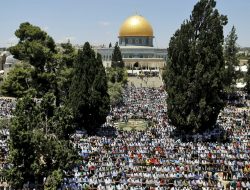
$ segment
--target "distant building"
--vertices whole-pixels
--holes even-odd
[[[241,54],[245,56],[249,56],[250,54],[250,48],[241,48],[238,52],[237,54]]]
[[[240,59],[239,61],[239,65],[247,65],[248,63],[248,59]]]
[[[0,58],[0,72],[2,75],[3,73],[5,77],[6,77],[11,67],[13,67],[13,65],[15,65],[18,61],[19,60],[15,59],[13,55],[8,51],[3,51],[2,53],[1,51]]]
[[[6,61],[6,59],[10,54],[10,52],[3,50],[5,51],[0,51],[0,70],[3,71],[4,70],[4,66]]]
[[[122,25],[120,29],[118,38],[119,40],[119,44],[125,65],[128,69],[132,69],[135,67],[142,69],[160,69],[164,67],[166,63],[167,55],[167,48],[158,48],[154,47],[153,42],[153,38],[154,38],[152,26],[150,24],[145,18],[139,15],[135,15],[127,18]],[[113,47],[99,47],[94,49],[101,54],[104,66],[109,68],[111,65],[112,54],[114,49]]]

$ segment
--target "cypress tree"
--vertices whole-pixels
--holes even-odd
[[[97,127],[104,123],[106,121],[106,117],[109,111],[110,100],[108,92],[107,78],[106,76],[105,69],[102,63],[102,59],[100,54],[97,54],[97,56],[96,63],[97,61],[95,72],[96,70],[95,78],[92,85],[92,89],[90,97],[92,98],[92,102],[93,102],[92,106],[93,108],[93,112],[92,117],[93,115],[93,121],[97,122],[96,123],[95,126]]]
[[[124,66],[124,61],[123,63],[122,55],[120,49],[118,45],[118,43],[116,43],[112,54],[112,59],[111,68],[108,68],[107,70],[107,74],[110,82],[114,83],[118,82],[124,84],[128,83],[127,82],[126,74],[126,70]]]
[[[189,20],[186,20],[174,34],[170,41],[168,55],[168,62],[164,79],[167,88],[168,96],[167,102],[168,106],[168,114],[171,123],[177,127],[177,130],[188,132],[197,132],[211,127],[216,123],[217,117],[224,104],[224,95],[223,91],[225,79],[224,75],[225,71],[225,64],[223,56],[223,27],[227,22],[227,18],[219,13],[217,9],[215,9],[216,3],[214,0],[201,0],[195,5]]]
[[[117,42],[116,42],[112,56],[112,60],[111,67],[115,68],[119,67],[117,68],[124,68],[124,63],[122,59],[122,55],[120,49],[120,47],[119,47]]]
[[[73,78],[70,89],[69,96],[69,105],[72,109],[74,114],[75,121],[79,129],[86,129],[89,133],[93,133],[97,127],[104,123],[109,110],[109,97],[107,93],[107,81],[105,71],[101,61],[100,54],[97,59],[94,52],[91,48],[89,43],[87,41],[84,45],[83,49],[78,51],[77,59],[74,68],[74,73]]]
[[[250,58],[248,61],[248,68],[247,66],[248,69],[245,75],[245,78],[244,79],[246,83],[245,89],[248,94],[249,97],[250,93]]]
[[[235,27],[233,26],[229,34],[226,38],[225,43],[225,47],[224,54],[226,66],[226,82],[229,87],[231,84],[235,84],[237,79],[237,73],[235,69],[235,67],[239,65],[239,61],[237,57],[238,48],[236,44],[236,42],[238,38],[237,36]]]

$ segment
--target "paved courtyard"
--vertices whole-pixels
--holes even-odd
[[[134,85],[136,87],[151,87],[158,88],[163,85],[163,83],[161,77],[146,77],[142,78],[136,77],[128,77],[128,84],[129,86]]]

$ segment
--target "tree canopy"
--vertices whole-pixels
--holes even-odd
[[[70,84],[72,77],[72,70],[76,55],[76,50],[69,42],[60,44],[57,48],[53,39],[45,32],[38,27],[27,22],[21,24],[15,33],[19,40],[18,44],[9,49],[16,59],[17,58],[22,62],[11,69],[7,78],[2,85],[1,89],[6,96],[21,97],[26,94],[32,92],[34,97],[40,98],[41,97],[48,92],[52,92],[55,96],[57,106],[67,99]]]
[[[19,100],[17,104],[13,119],[12,119],[10,128],[9,157],[9,162],[13,165],[8,169],[6,169],[5,173],[9,184],[15,189],[19,189],[23,188],[23,185],[28,183],[33,185],[37,188],[38,186],[43,184],[44,179],[51,179],[55,172],[60,171],[62,175],[63,171],[71,168],[78,155],[69,141],[69,137],[74,129],[72,123],[72,115],[69,109],[63,106],[59,107],[55,107],[55,96],[50,93],[45,94],[40,103],[28,95]],[[54,188],[60,187],[63,174],[55,185]]]
[[[245,88],[249,96],[250,92],[250,58],[248,61],[248,69],[245,75],[245,80],[246,84]]]
[[[197,132],[211,127],[216,123],[217,117],[224,104],[224,95],[225,79],[224,75],[225,71],[225,64],[223,54],[223,44],[224,40],[223,33],[223,27],[227,22],[226,16],[220,15],[217,9],[215,9],[216,3],[214,0],[201,0],[195,5],[189,20],[186,20],[176,32],[170,40],[168,52],[168,62],[164,79],[168,94],[167,102],[168,106],[168,114],[170,122],[177,127],[177,130],[188,132]]]
[[[108,82],[108,91],[110,98],[110,105],[113,106],[114,106],[122,102],[122,91],[123,89],[121,83],[116,83]]]
[[[32,87],[32,75],[34,71],[34,69],[30,64],[26,63],[20,63],[22,64],[17,64],[12,68],[8,74],[8,77],[3,82],[1,85],[1,93],[6,96],[15,97],[20,98],[18,97],[22,97],[29,93]]]
[[[22,62],[17,64],[11,69],[7,78],[4,82],[1,88],[4,95],[11,96],[18,98],[17,104],[10,126],[10,137],[8,162],[11,163],[11,167],[5,170],[5,175],[9,184],[16,189],[20,189],[27,183],[32,184],[37,188],[45,182],[45,189],[57,189],[61,183],[66,171],[70,169],[77,158],[77,154],[70,141],[70,136],[75,132],[72,110],[68,107],[64,103],[68,95],[68,91],[72,78],[72,70],[76,53],[71,43],[61,44],[61,49],[57,49],[55,45],[54,40],[38,27],[27,23],[22,23],[15,34],[20,39],[17,45],[10,48],[10,52]]]
[[[102,64],[101,56],[98,53],[97,57],[95,53],[91,48],[90,45],[87,41],[83,47],[83,48],[79,50],[77,55],[76,62],[74,66],[73,77],[69,93],[69,99],[68,103],[69,107],[73,110],[75,121],[79,129],[86,129],[89,133],[93,133],[98,127],[105,122],[107,115],[109,111],[109,96],[107,90],[107,80],[105,70]]]
[[[41,97],[47,92],[55,90],[53,83],[55,80],[55,70],[56,66],[53,60],[56,52],[55,43],[53,39],[38,27],[31,24],[27,22],[20,24],[20,28],[16,30],[15,34],[19,40],[18,44],[9,48],[10,52],[14,55],[15,58],[27,63],[31,65],[34,70],[31,76],[31,83],[35,90],[37,97]]]
[[[120,85],[123,85],[127,83],[127,74],[122,57],[122,55],[120,49],[118,45],[118,43],[116,43],[112,54],[112,58],[111,67],[107,68],[106,69],[108,80],[109,81],[113,83],[120,83]],[[111,87],[110,84],[109,86]]]
[[[235,69],[235,67],[239,65],[239,61],[237,55],[238,49],[239,49],[236,44],[236,42],[238,38],[237,36],[235,27],[233,26],[230,32],[226,38],[225,42],[224,55],[226,66],[226,82],[229,87],[230,87],[231,84],[235,84],[237,79],[237,72]]]
[[[124,68],[124,63],[122,57],[121,51],[120,50],[120,46],[119,48],[118,43],[117,41],[114,47],[114,50],[112,56],[112,60],[111,67],[115,68],[119,67],[117,68]]]

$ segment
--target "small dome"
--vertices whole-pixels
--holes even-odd
[[[153,37],[153,31],[152,27],[148,21],[143,17],[139,15],[133,15],[135,16],[131,16],[125,20],[120,29],[119,33],[119,37],[136,36],[140,36]]]

